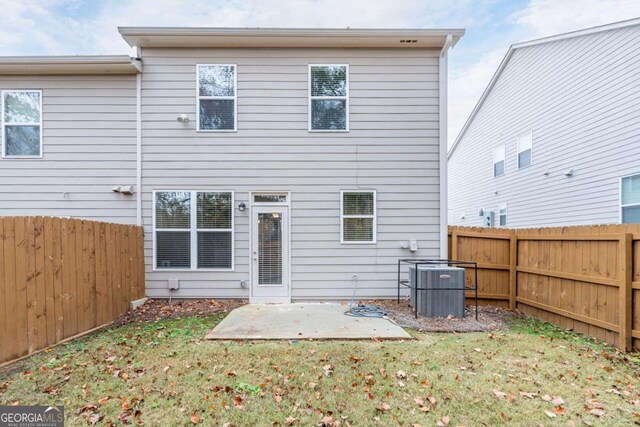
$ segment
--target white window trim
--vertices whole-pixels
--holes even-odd
[[[237,73],[237,64],[196,64],[196,131],[206,133],[222,133],[237,132],[237,123],[238,119],[237,114],[237,100],[238,96]],[[234,67],[234,96],[201,96],[199,88],[200,84],[200,71],[201,67],[206,67],[208,66],[230,66]],[[200,129],[200,100],[208,100],[206,99],[221,100],[234,100],[234,129]]]
[[[159,189],[152,191],[152,213],[153,267],[153,271],[164,272],[181,272],[196,271],[194,272],[209,271],[213,272],[217,271],[224,272],[235,271],[235,190],[205,189],[190,190],[178,189]],[[156,229],[156,194],[161,192],[181,192],[190,193],[191,208],[189,229]],[[210,231],[231,232],[231,268],[197,268],[197,231]],[[157,268],[157,250],[156,231],[190,231],[190,253],[191,251],[190,267],[178,268]],[[212,228],[201,229],[197,228],[197,193],[231,193],[231,210],[232,214],[231,221],[231,229],[210,229]]]
[[[350,124],[349,115],[350,117],[350,110],[349,106],[350,102],[350,79],[349,75],[350,73],[349,64],[308,64],[308,131],[315,133],[323,133],[327,132],[332,133],[340,133],[349,132]],[[346,96],[311,96],[311,71],[312,67],[321,67],[323,66],[346,67]],[[345,129],[312,129],[312,100],[346,100],[346,124]]]
[[[493,149],[492,156],[492,177],[495,179],[503,176],[506,175],[506,145],[504,144],[498,144],[500,145],[496,145]],[[503,158],[501,161],[503,162],[503,173],[500,175],[495,175],[495,166],[497,162],[496,161],[496,152],[498,148],[502,148]]]
[[[359,245],[370,244],[368,245],[377,244],[377,194],[376,190],[367,190],[356,189],[352,190],[340,190],[340,243],[344,245],[354,244]],[[344,241],[344,218],[373,218],[373,241]],[[343,198],[345,193],[373,193],[373,215],[344,215],[344,202]]]
[[[622,201],[622,183],[625,178],[630,178],[638,176],[640,176],[640,172],[632,174],[619,177],[619,220],[619,224],[623,224],[623,209],[626,207],[633,207],[640,206],[640,203],[623,204]]]
[[[533,131],[529,130],[518,135],[515,140],[516,150],[516,162],[518,170],[527,168],[533,165]],[[519,142],[521,137],[528,134],[530,135],[531,146],[530,148],[531,154],[530,158],[531,158],[529,165],[523,166],[520,165],[520,161],[519,154],[527,150],[520,151]]]
[[[2,133],[0,137],[2,148],[2,158],[9,159],[43,159],[43,125],[42,127],[43,119],[43,97],[42,90],[21,89],[17,90],[12,90],[8,89],[0,91],[0,97],[1,95],[0,104],[1,105],[0,112],[1,116],[0,121],[2,123],[1,130]],[[39,104],[40,112],[40,121],[37,123],[19,123],[15,124],[9,123],[5,123],[4,116],[5,118],[5,93],[30,93],[35,92],[39,94],[40,106]],[[6,133],[5,126],[40,126],[39,150],[40,154],[35,156],[22,155],[18,156],[10,155],[6,155]]]
[[[508,206],[507,202],[503,202],[498,204],[497,211],[497,223],[496,227],[498,228],[503,227],[508,227]],[[504,207],[505,212],[504,217],[505,215],[505,224],[503,225],[500,224],[500,219],[501,215],[500,210]]]

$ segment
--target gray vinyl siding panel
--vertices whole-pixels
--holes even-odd
[[[136,107],[135,76],[0,76],[0,90],[27,89],[42,90],[42,110],[43,154],[42,159],[20,159],[8,158],[0,159],[0,215],[6,216],[29,215],[66,216],[121,223],[133,224],[136,220],[135,196],[126,196],[112,192],[112,187],[119,185],[135,185],[136,175]]]
[[[235,206],[244,201],[249,206],[249,191],[291,191],[291,264],[292,298],[313,300],[348,299],[353,291],[352,275],[358,275],[358,298],[391,297],[396,293],[396,268],[398,258],[411,257],[411,253],[400,248],[400,242],[412,239],[419,240],[419,257],[437,257],[439,253],[439,178],[438,50],[420,49],[146,49],[142,50],[143,217],[147,263],[147,296],[168,297],[167,278],[178,277],[181,287],[173,297],[248,297],[249,291],[240,287],[240,281],[250,279],[249,211],[235,211],[235,271],[153,271],[152,191],[163,189],[222,189],[235,190]],[[196,64],[237,63],[238,131],[230,133],[196,133]],[[337,133],[308,132],[308,65],[312,64],[350,64],[350,131]],[[358,188],[377,190],[377,243],[369,245],[340,245],[340,191]],[[178,114],[187,114],[191,120],[187,125],[176,122]]]
[[[477,215],[480,208],[495,210],[502,201],[508,203],[508,226],[525,227],[611,223],[618,223],[620,212],[620,177],[640,173],[640,36],[640,26],[633,26],[583,36],[515,49],[509,61],[449,160],[449,223],[461,225],[482,225],[482,219]],[[533,165],[517,170],[516,136],[528,130],[533,130]],[[504,143],[506,147],[506,174],[493,179],[492,170],[493,147]],[[569,178],[563,173],[572,168],[575,174]],[[465,219],[459,219],[464,210]]]

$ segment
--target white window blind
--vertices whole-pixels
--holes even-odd
[[[2,91],[2,123],[3,157],[42,157],[42,91],[20,91]]]
[[[640,175],[634,175],[636,176],[624,177],[621,181],[621,223],[640,223]]]
[[[237,95],[236,84],[237,78],[236,65],[221,64],[219,65],[197,65],[198,92],[197,94],[198,102],[198,131],[235,131],[237,127]]]
[[[263,285],[273,285],[282,284],[283,247],[282,218],[279,213],[258,213],[258,243],[259,247],[258,251],[259,255],[258,264],[258,284]]]
[[[532,164],[532,130],[524,133],[517,137],[518,169],[528,166]]]
[[[343,191],[341,194],[341,243],[376,243],[376,195],[375,191]]]
[[[348,130],[348,113],[349,109],[348,100],[349,85],[348,78],[348,65],[309,65],[309,130],[314,131],[344,131]]]
[[[494,149],[493,158],[493,171],[494,177],[502,176],[505,172],[505,145],[503,144],[498,146]]]
[[[154,248],[156,269],[205,269],[233,270],[233,252],[234,248],[233,229],[233,192],[167,191],[157,191],[155,195],[155,243]]]

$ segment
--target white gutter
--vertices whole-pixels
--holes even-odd
[[[136,224],[140,226],[142,225],[142,137],[141,102],[141,95],[142,73],[136,75]],[[137,50],[137,58],[141,58],[141,53],[139,47]]]
[[[439,56],[439,152],[440,214],[440,259],[448,259],[448,187],[447,182],[448,178],[447,171],[447,111],[448,107],[447,102],[448,97],[447,88],[448,64],[448,51],[452,44],[453,40],[453,36],[449,34]]]

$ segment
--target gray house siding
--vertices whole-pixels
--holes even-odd
[[[292,298],[296,300],[348,299],[353,291],[352,275],[358,275],[358,297],[388,297],[395,294],[397,258],[413,256],[410,252],[400,248],[401,241],[418,240],[420,257],[439,257],[439,192],[438,49],[179,49],[143,48],[141,52],[143,60],[142,89],[142,141],[143,145],[142,208],[147,264],[147,296],[168,297],[167,278],[180,278],[180,288],[173,297],[248,297],[249,291],[240,287],[240,280],[249,280],[249,212],[235,211],[235,270],[230,272],[185,271],[181,272],[153,271],[153,191],[171,189],[193,190],[212,189],[235,190],[235,206],[242,202],[249,204],[249,191],[291,191],[291,264]],[[308,132],[308,64],[350,64],[350,131],[337,133]],[[237,64],[237,133],[196,133],[196,64]],[[377,243],[369,245],[340,245],[340,190],[360,189],[377,190]],[[176,116],[184,113],[191,119],[188,124],[177,123]]]
[[[136,108],[135,75],[8,76],[2,75],[0,79],[0,90],[29,89],[42,90],[42,110],[43,154],[41,159],[24,159],[6,158],[0,159],[0,216],[30,215],[65,216],[132,224],[136,221],[135,197],[113,193],[111,189],[117,185],[135,185],[136,173]]]
[[[449,158],[449,219],[451,224],[479,226],[484,221],[478,215],[480,208],[496,212],[500,203],[507,202],[507,226],[519,227],[618,223],[620,212],[620,177],[640,173],[640,46],[640,26],[636,25],[582,36],[517,48]],[[518,171],[515,138],[521,133],[533,130],[533,164]],[[505,175],[493,178],[493,149],[500,144],[506,145]],[[569,169],[573,169],[573,176],[564,176]]]

